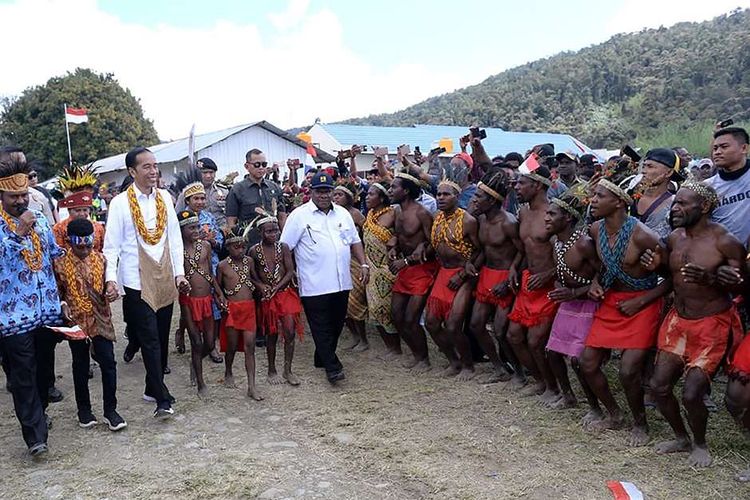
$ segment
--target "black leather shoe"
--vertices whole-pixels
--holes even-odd
[[[49,388],[48,393],[48,401],[51,403],[56,403],[61,401],[65,398],[64,397],[63,393],[58,389],[53,386]]]
[[[332,384],[334,384],[346,378],[344,372],[340,370],[336,372],[333,372],[327,375],[328,381]]]

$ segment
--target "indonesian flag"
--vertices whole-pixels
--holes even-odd
[[[614,500],[644,500],[643,494],[633,483],[620,481],[608,481],[607,486],[611,491],[614,497]]]
[[[87,110],[83,108],[74,108],[66,106],[65,110],[65,114],[66,122],[71,123],[78,124],[88,122]]]
[[[519,166],[519,174],[529,174],[537,170],[540,166],[537,155],[535,153],[531,153],[529,157]]]

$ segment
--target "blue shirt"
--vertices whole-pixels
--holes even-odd
[[[458,206],[466,211],[472,198],[477,188],[476,184],[468,184],[462,191],[459,195],[458,200]]]
[[[32,250],[31,237],[20,238],[0,217],[0,337],[15,335],[26,334],[42,326],[58,326],[62,324],[60,300],[53,270],[53,260],[65,254],[56,242],[48,221],[41,212],[34,211],[36,222],[34,229],[41,239],[42,267],[39,272],[31,272],[21,253],[22,249]]]
[[[208,226],[208,229],[214,233],[216,241],[219,249],[223,246],[224,236],[218,225],[215,216],[205,209],[199,213],[199,223],[201,227]],[[211,265],[214,275],[216,275],[219,262],[219,257],[216,249],[212,248],[211,261]]]

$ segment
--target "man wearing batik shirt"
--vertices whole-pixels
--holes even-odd
[[[21,424],[23,437],[33,457],[47,452],[47,422],[44,410],[47,404],[51,364],[55,342],[53,334],[43,327],[61,324],[61,307],[51,261],[63,254],[55,242],[48,220],[39,212],[28,210],[28,168],[23,152],[0,153],[0,198],[2,202],[0,216],[0,352],[13,397],[16,416]]]

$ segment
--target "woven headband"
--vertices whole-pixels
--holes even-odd
[[[24,192],[28,190],[29,184],[28,175],[24,173],[19,173],[6,177],[0,178],[0,191],[15,192]]]
[[[547,187],[551,187],[552,183],[551,179],[549,179],[533,172],[528,172],[530,173],[522,173],[520,174],[524,176],[541,183],[547,186]]]
[[[629,205],[632,205],[634,202],[633,198],[624,190],[612,182],[606,179],[601,179],[598,184],[611,192],[624,201]]]
[[[232,236],[225,239],[225,244],[229,244],[237,242],[244,242],[246,241],[243,235],[236,235]]]
[[[180,221],[179,222],[179,226],[182,227],[193,224],[197,224],[199,223],[199,219],[197,215],[195,216],[189,217]]]
[[[277,218],[273,216],[267,216],[257,220],[255,224],[256,228],[259,228],[264,224],[271,222],[278,222]]]
[[[566,202],[558,198],[553,198],[550,202],[557,205],[564,210],[570,214],[578,220],[580,220],[582,216],[576,209]]]
[[[504,200],[504,197],[494,190],[482,182],[480,181],[477,185],[478,188],[497,200],[501,202]]]
[[[388,191],[382,184],[378,183],[373,183],[372,185],[381,191],[387,196],[389,196]]]
[[[353,199],[355,199],[355,196],[353,192],[349,189],[344,186],[340,185],[338,186],[336,186],[334,190],[339,190],[347,194]]]
[[[456,190],[457,194],[461,192],[461,190],[460,186],[456,183],[452,181],[448,180],[443,180],[439,183],[438,187],[442,185],[446,185]]]
[[[693,180],[688,180],[679,187],[683,188],[688,189],[698,194],[702,198],[709,203],[712,209],[719,205],[719,199],[717,193],[704,184],[700,182]]]
[[[407,173],[403,172],[395,173],[395,177],[402,178],[410,181],[418,185],[420,185],[420,180],[413,176]]]
[[[94,233],[86,236],[81,236],[73,235],[69,236],[69,240],[73,246],[77,246],[81,245],[86,246],[93,246],[94,242]]]
[[[205,189],[202,183],[196,182],[197,183],[192,183],[186,186],[183,190],[184,198],[188,198],[194,195],[199,194],[205,194]]]

